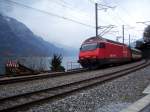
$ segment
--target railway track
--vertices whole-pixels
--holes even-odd
[[[33,75],[21,76],[10,77],[6,77],[0,78],[0,85],[11,84],[9,83],[13,84],[11,83],[17,83],[25,81],[29,81],[41,79],[52,78],[62,76],[73,75],[79,73],[86,72],[90,71],[86,69],[81,69],[83,68],[75,70],[74,71],[62,72],[47,73]],[[108,68],[103,68],[106,69]]]
[[[24,81],[28,81],[40,79],[48,78],[62,76],[68,75],[72,75],[78,73],[86,72],[88,70],[86,69],[79,69],[77,70],[65,72],[58,72],[50,73],[46,73],[35,75],[22,76],[10,77],[4,77],[0,78],[0,85],[8,84],[12,83],[16,83]]]
[[[150,61],[147,61],[139,65],[135,65],[131,67],[124,69],[116,71],[111,73],[105,74],[88,79],[81,80],[74,82],[62,85],[55,87],[50,88],[37,91],[26,93],[21,94],[8,97],[0,99],[0,112],[16,112],[16,111],[31,107],[37,104],[41,104],[41,103],[55,99],[64,97],[70,94],[71,93],[78,91],[82,89],[84,89],[95,85],[101,83],[117,78],[128,74],[132,72],[134,72],[147,66],[150,65]]]

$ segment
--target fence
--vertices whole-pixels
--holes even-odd
[[[78,62],[74,62],[71,61],[67,62],[67,71],[69,71],[82,68],[80,64]]]

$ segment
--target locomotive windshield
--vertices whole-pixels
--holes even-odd
[[[96,43],[92,43],[90,44],[86,44],[82,45],[80,50],[82,51],[95,50],[98,46],[98,44]]]

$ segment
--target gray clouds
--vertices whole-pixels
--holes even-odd
[[[93,35],[93,33],[94,29],[89,28],[63,19],[55,17],[33,10],[15,5],[5,1],[6,0],[2,0],[4,1],[3,4],[0,5],[1,9],[4,9],[3,12],[4,13],[9,16],[13,17],[27,25],[34,33],[38,35],[43,37],[44,39],[49,41],[74,47],[78,47],[82,40],[92,35]],[[32,3],[30,0],[26,0],[26,2],[23,1],[25,0],[17,0],[15,1],[23,4],[27,4],[29,6],[35,7],[35,8],[43,10],[49,12],[55,13],[58,15],[63,16],[80,21],[86,24],[88,20],[89,25],[90,23],[91,19],[86,18],[86,14],[84,15],[78,13],[74,11],[71,11],[61,6],[54,2],[51,2],[51,0],[38,0],[38,2],[35,2],[35,0],[31,0],[33,1]],[[86,19],[85,20],[80,17],[78,16],[82,16]],[[79,38],[84,38],[82,39]]]
[[[74,47],[78,48],[83,40],[91,36],[95,35],[95,30],[82,25],[49,15],[33,10],[26,8],[7,2],[7,0],[0,0],[0,10],[1,14],[2,12],[11,17],[13,17],[22,22],[26,25],[36,34],[51,42],[57,43]],[[79,21],[86,24],[93,25],[95,24],[94,19],[94,4],[90,3],[89,0],[62,0],[68,3],[67,8],[66,5],[60,0],[13,0],[13,1],[33,7],[44,11],[49,12],[65,17],[75,20]],[[118,30],[120,33],[116,35],[121,35],[121,25],[124,24],[129,24],[133,26],[137,26],[141,29],[145,26],[139,25],[139,27],[136,23],[136,21],[140,21],[144,20],[144,18],[148,19],[149,16],[145,10],[149,9],[149,7],[144,7],[147,3],[148,5],[148,0],[144,0],[143,4],[138,0],[132,0],[134,1],[129,0],[123,1],[117,0],[104,0],[106,4],[107,3],[108,3],[113,6],[117,4],[117,8],[114,10],[109,10],[106,12],[100,11],[99,21],[100,25],[104,25],[113,24],[119,27],[113,30]],[[127,39],[128,32],[129,33],[136,36],[142,35],[141,32],[131,31],[133,30],[129,30],[125,31]],[[110,34],[109,34],[104,37],[106,37],[115,40],[115,36]],[[139,10],[136,13],[134,9]],[[128,17],[131,15],[133,17]],[[127,9],[126,11],[124,10]]]

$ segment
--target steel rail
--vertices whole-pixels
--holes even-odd
[[[50,88],[38,91],[27,93],[22,94],[9,97],[1,99],[0,100],[0,104],[8,104],[6,103],[10,102],[14,104],[21,99],[27,99],[23,103],[14,105],[7,108],[0,109],[0,112],[2,111],[9,112],[15,110],[13,111],[19,110],[27,106],[27,107],[32,105],[37,104],[44,101],[49,100],[55,99],[59,97],[65,96],[70,93],[86,88],[90,86],[92,86],[98,83],[102,83],[119,77],[126,75],[132,72],[134,72],[147,66],[150,65],[150,62],[146,62],[139,65],[133,66],[119,71],[119,70],[112,73],[104,74],[100,76],[97,76],[93,78],[83,80],[62,85],[55,87]]]
[[[26,81],[30,81],[35,80],[48,78],[53,77],[63,76],[68,75],[72,75],[78,73],[86,72],[88,70],[86,69],[80,69],[78,70],[66,72],[61,72],[47,73],[40,74],[34,75],[23,76],[19,76],[7,78],[2,77],[4,78],[2,79],[0,79],[0,85],[8,84],[12,83],[16,83]]]
[[[10,84],[15,83],[17,83],[25,81],[30,81],[34,80],[43,79],[49,78],[62,76],[73,75],[79,73],[87,72],[90,70],[84,69],[78,69],[80,70],[76,70],[67,72],[62,72],[48,73],[41,74],[35,75],[21,76],[12,77],[8,78],[5,78],[1,79],[0,77],[0,85]],[[109,69],[110,67],[109,68],[105,68],[105,69]]]

